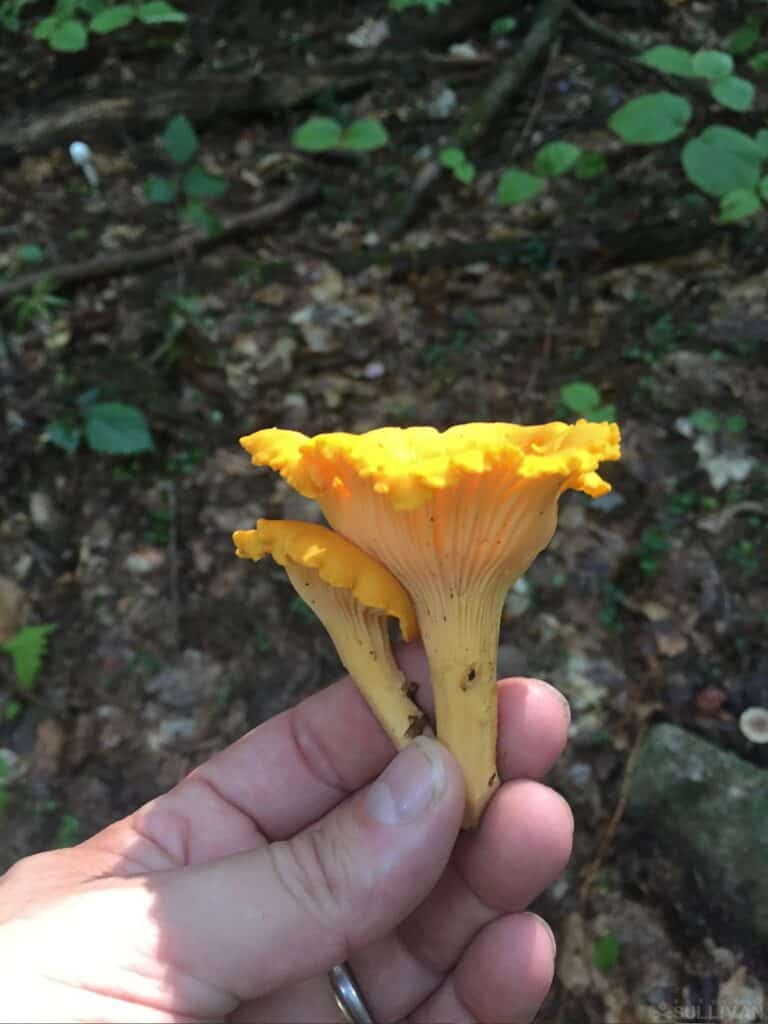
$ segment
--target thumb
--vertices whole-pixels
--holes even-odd
[[[153,890],[153,916],[158,937],[158,957],[187,973],[245,1001],[324,971],[393,928],[423,900],[441,875],[458,835],[464,805],[464,787],[458,765],[435,739],[419,737],[398,754],[374,783],[289,840],[201,865],[159,873],[148,880]]]

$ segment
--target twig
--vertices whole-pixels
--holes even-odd
[[[552,66],[560,50],[560,40],[558,36],[551,45],[547,62],[541,76],[535,99],[531,106],[523,128],[519,133],[516,142],[512,147],[508,159],[511,161],[515,160],[525,145],[541,112],[545,97]]]
[[[573,2],[569,2],[566,9],[567,13],[584,29],[601,42],[613,47],[631,52],[638,52],[642,47],[629,36],[609,28],[585,12]]]
[[[451,144],[464,149],[476,144],[483,136],[502,109],[522,87],[535,63],[553,39],[568,0],[542,0],[530,30],[512,57],[502,63],[500,71],[481,95],[468,109]],[[400,214],[380,232],[385,240],[390,240],[402,233],[413,220],[422,203],[444,172],[444,168],[434,156],[422,169],[406,197]]]
[[[588,869],[579,893],[580,902],[583,907],[588,900],[594,880],[604,863],[616,832],[624,816],[639,753],[653,714],[660,709],[662,705],[654,704],[646,709],[635,737],[626,764],[618,802],[604,831],[597,851]]]
[[[145,269],[180,258],[191,258],[255,229],[270,225],[287,214],[316,201],[320,195],[320,189],[316,186],[296,188],[273,202],[229,220],[218,234],[209,237],[196,230],[186,232],[170,242],[114,255],[62,265],[27,274],[0,285],[0,302],[30,290],[43,281],[50,282],[52,286],[60,286],[94,280]]]

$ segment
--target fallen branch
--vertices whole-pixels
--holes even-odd
[[[586,31],[599,41],[609,46],[632,53],[638,53],[642,48],[633,38],[625,34],[611,29],[604,25],[600,21],[588,14],[573,2],[569,2],[566,9],[568,14]]]
[[[476,144],[485,134],[502,109],[523,86],[536,62],[552,43],[561,17],[569,0],[542,0],[531,28],[512,57],[502,63],[501,69],[487,88],[469,108],[451,144],[464,149]],[[382,237],[388,241],[399,235],[412,221],[421,204],[446,170],[434,156],[419,172],[398,216],[382,230]]]
[[[179,85],[153,92],[136,91],[132,94],[62,103],[42,115],[34,116],[26,109],[0,121],[0,161],[16,160],[31,153],[47,151],[57,145],[67,145],[75,138],[111,137],[122,146],[127,131],[146,134],[162,126],[176,113],[183,111],[200,127],[224,116],[241,117],[259,113],[269,115],[303,106],[329,87],[344,96],[369,88],[371,74],[364,69],[355,69],[335,76],[307,71],[302,74],[283,73],[267,75],[252,70],[234,74],[227,73],[190,78]]]
[[[631,230],[587,232],[580,226],[562,225],[556,235],[520,237],[468,243],[454,243],[423,250],[411,250],[386,246],[325,253],[323,257],[342,274],[354,275],[374,266],[386,267],[394,276],[406,276],[440,268],[447,269],[483,262],[503,267],[579,266],[582,271],[602,272],[615,267],[683,256],[708,243],[714,235],[722,236],[725,228],[705,220],[698,223],[665,222]],[[295,190],[273,203],[229,221],[219,235],[212,237],[189,233],[167,244],[30,273],[0,286],[0,301],[29,290],[42,281],[61,286],[76,284],[149,268],[177,258],[197,255],[259,227],[266,226],[286,214],[317,199],[320,190],[313,188]],[[263,282],[294,280],[295,262],[276,261],[259,266]]]
[[[210,236],[195,230],[186,232],[170,242],[114,255],[65,264],[23,275],[0,285],[0,301],[5,301],[15,295],[29,291],[44,281],[56,287],[115,276],[145,269],[181,258],[188,258],[202,253],[251,231],[270,225],[284,216],[317,200],[321,190],[316,186],[305,186],[288,192],[280,198],[259,208],[233,218],[225,223],[218,234]]]

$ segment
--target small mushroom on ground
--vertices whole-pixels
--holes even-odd
[[[742,734],[749,742],[757,744],[768,744],[768,708],[754,706],[743,711],[739,718],[739,728]]]
[[[502,423],[479,423],[454,426],[442,433],[432,427],[383,428],[360,435],[329,433],[310,438],[294,431],[267,428],[240,439],[255,464],[276,469],[300,494],[318,501],[329,524],[390,570],[412,597],[429,662],[435,701],[437,735],[459,761],[466,785],[465,827],[475,827],[498,782],[496,762],[497,722],[496,663],[501,612],[507,590],[548,543],[556,527],[558,497],[570,487],[597,498],[611,489],[596,471],[601,461],[619,459],[619,430],[616,424],[581,421],[572,426],[560,422],[528,427]]]
[[[421,710],[409,697],[410,685],[393,658],[388,628],[388,617],[398,618],[403,638],[408,642],[419,636],[416,615],[410,598],[399,582],[380,564],[349,541],[326,527],[301,521],[283,521],[260,519],[255,529],[235,532],[233,536],[237,556],[257,560],[268,554],[285,569],[297,593],[313,609],[333,640],[341,662],[350,673],[374,714],[397,750],[404,748],[411,739],[425,731],[427,721]]]

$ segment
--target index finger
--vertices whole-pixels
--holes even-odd
[[[169,793],[152,802],[134,816],[134,828],[174,852],[171,859],[177,863],[198,863],[252,848],[266,841],[287,838],[319,819],[349,795],[375,779],[396,752],[349,676],[260,725],[192,772]],[[538,680],[514,679],[501,681],[499,692],[499,770],[502,780],[524,777],[540,778],[550,769],[565,744],[568,726],[567,704],[551,686]],[[397,656],[406,676],[418,686],[417,701],[428,711],[431,705],[426,657],[418,645],[399,648]],[[169,830],[184,835],[184,842],[157,838]]]

